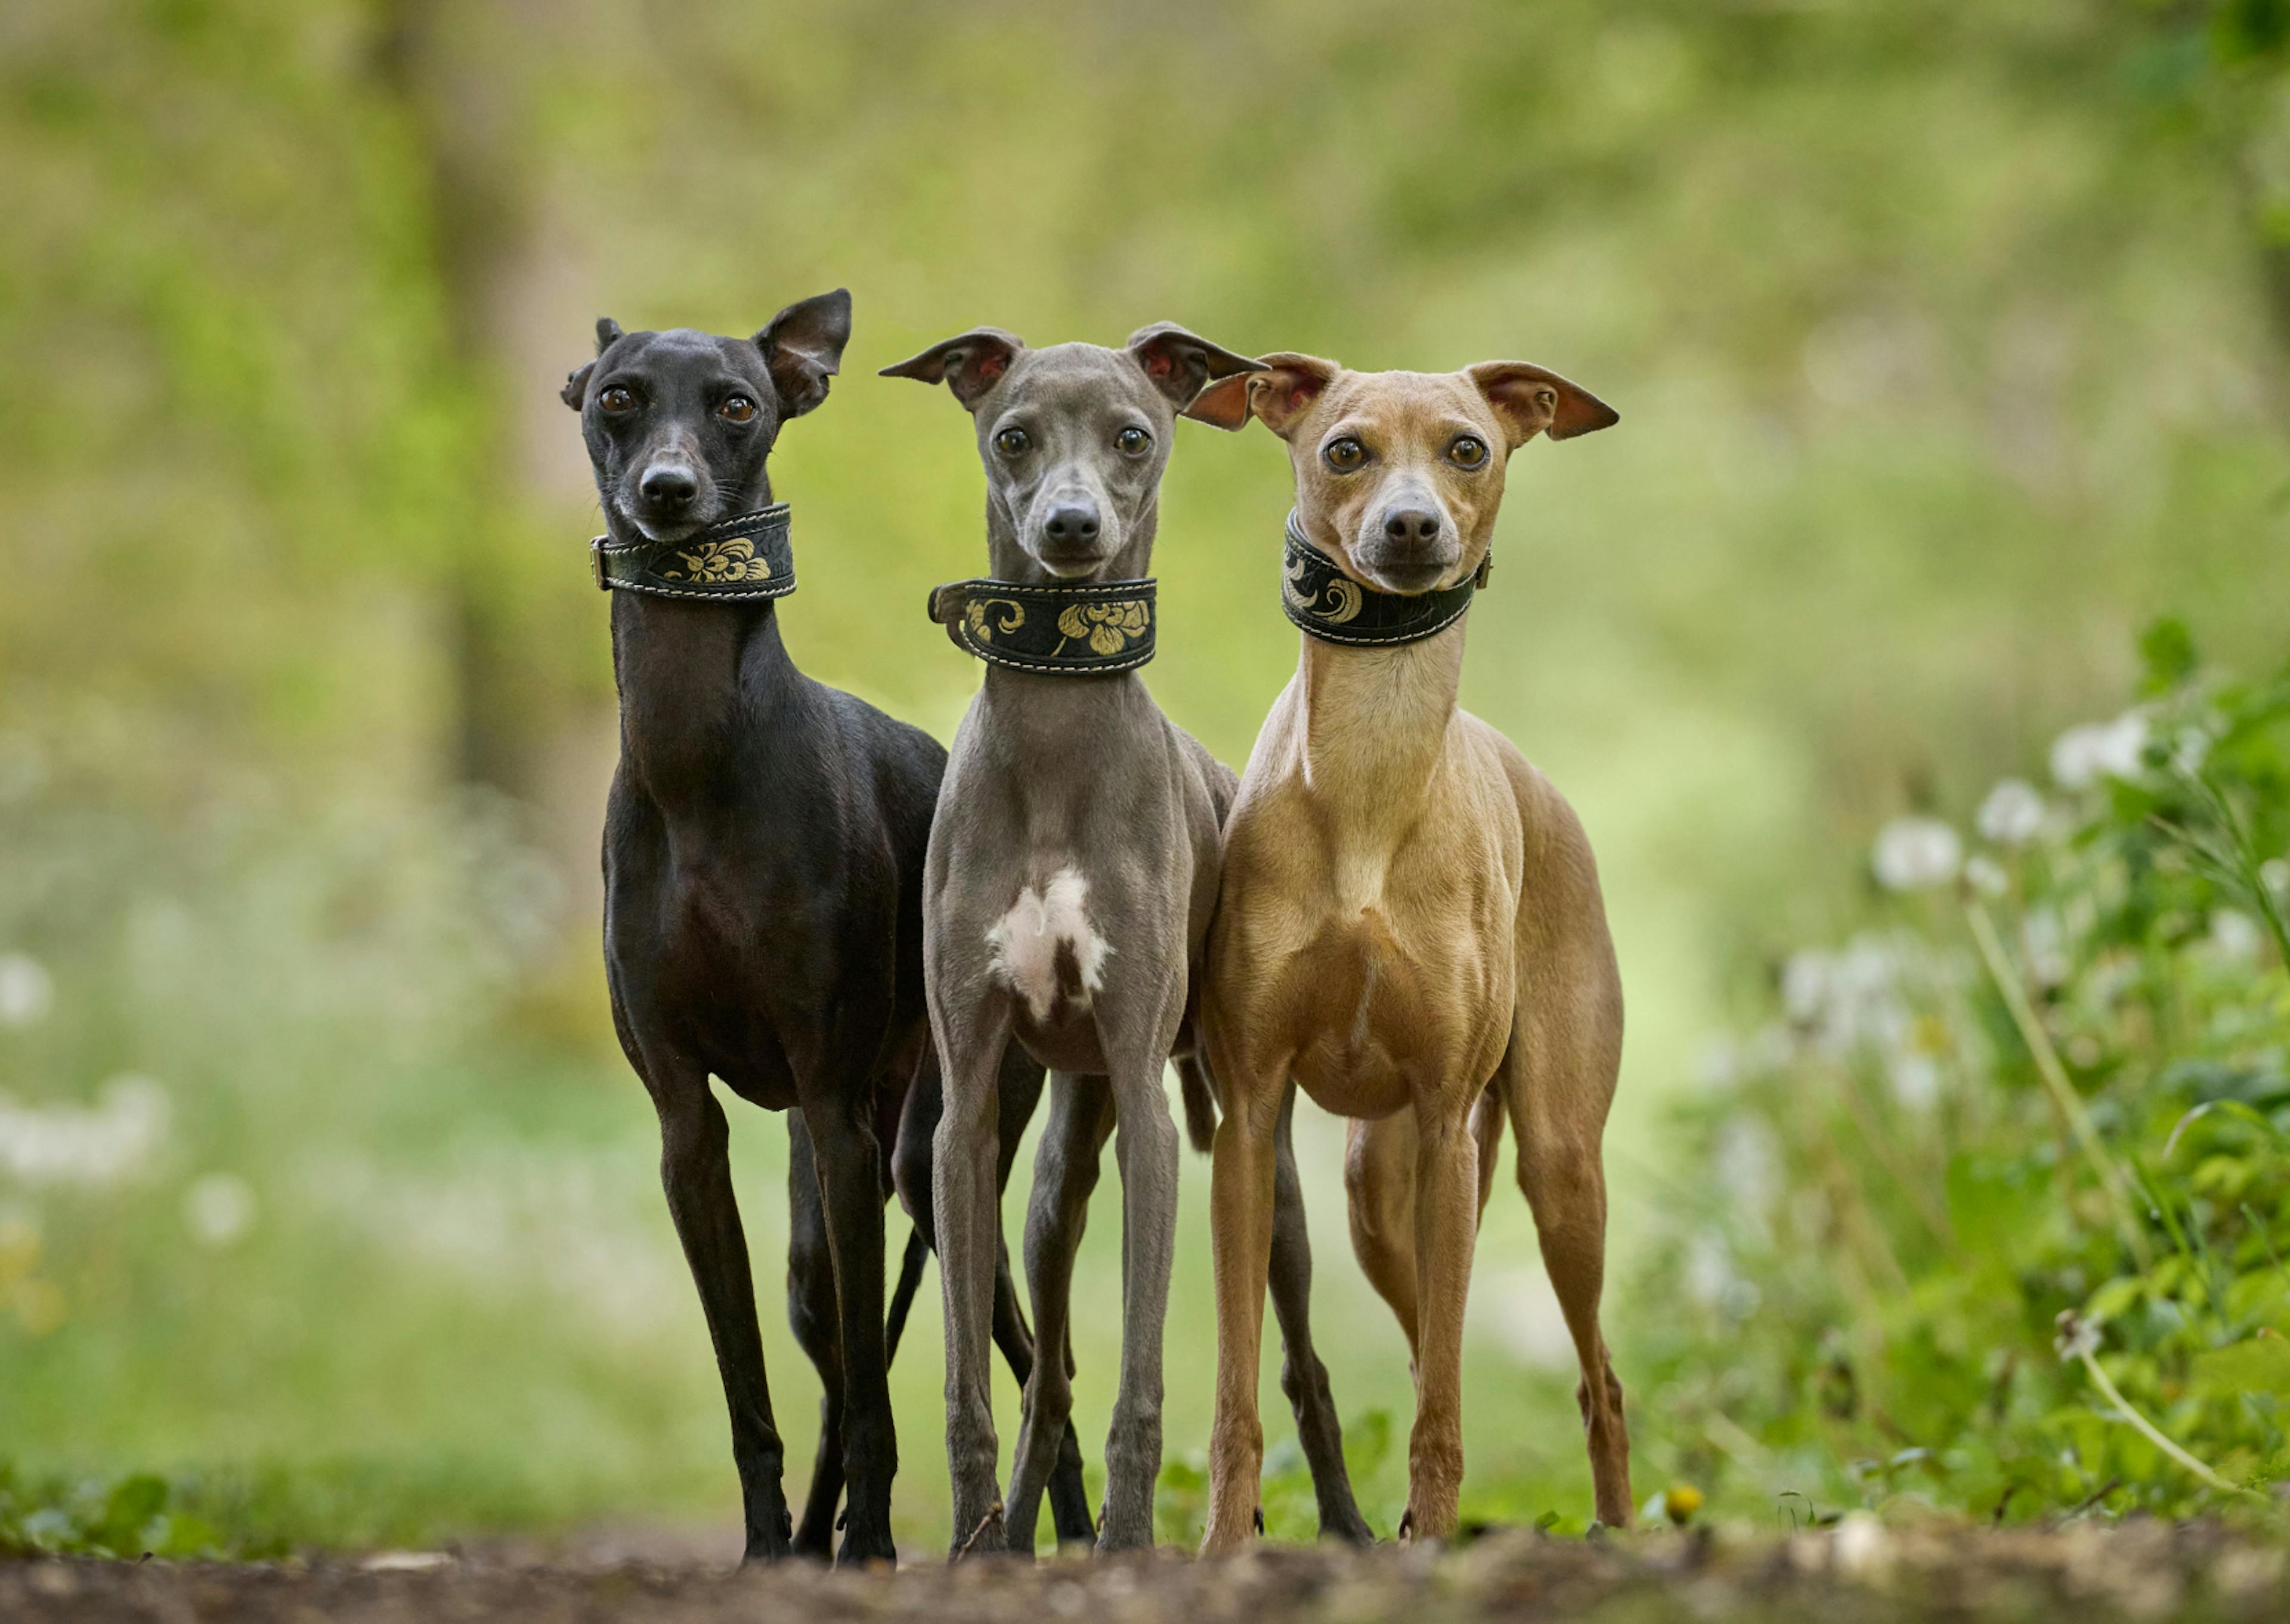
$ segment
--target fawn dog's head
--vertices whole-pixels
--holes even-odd
[[[1487,361],[1453,373],[1355,372],[1325,359],[1286,352],[1266,356],[1254,371],[1209,383],[1187,407],[1186,416],[1235,429],[1253,415],[1287,443],[1295,473],[1298,515],[1307,538],[1354,577],[1383,590],[1411,596],[1453,585],[1477,570],[1486,553],[1504,485],[1508,453],[1541,432],[1558,440],[1613,426],[1619,414],[1581,387],[1541,367],[1521,362]]]

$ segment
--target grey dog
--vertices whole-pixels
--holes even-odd
[[[1115,1132],[1123,1189],[1124,1324],[1120,1380],[1109,1436],[1101,1550],[1149,1546],[1161,1451],[1162,1345],[1177,1212],[1178,1140],[1162,1080],[1168,1059],[1177,1058],[1195,1143],[1205,1148],[1214,1108],[1197,1037],[1197,980],[1220,885],[1222,827],[1236,776],[1161,712],[1133,668],[1076,675],[991,664],[957,733],[932,829],[924,891],[925,985],[946,1097],[937,1133],[935,1205],[946,1309],[948,1439],[957,1550],[1032,1549],[1039,1501],[1071,1410],[1069,1300],[1074,1260],[1105,1140]],[[1011,333],[983,327],[943,341],[884,373],[947,384],[973,418],[988,482],[988,552],[995,580],[1042,588],[1140,580],[1149,572],[1160,483],[1177,414],[1210,380],[1255,369],[1255,362],[1164,323],[1139,331],[1121,350],[1074,342],[1033,351]],[[1039,1148],[1025,1249],[1038,1337],[1005,1511],[998,1496],[988,1345],[999,1223],[995,1154],[999,1057],[1012,1034],[1053,1073],[1053,1108]],[[1368,1540],[1344,1474],[1337,1416],[1309,1333],[1309,1252],[1283,1114],[1273,1296],[1290,1356],[1283,1372],[1318,1489],[1323,1532]]]

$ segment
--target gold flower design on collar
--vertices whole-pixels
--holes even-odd
[[[1066,640],[1085,639],[1093,652],[1101,656],[1117,655],[1148,629],[1149,615],[1146,604],[1141,598],[1095,604],[1075,604],[1065,608],[1059,616],[1057,626]],[[1062,642],[1053,656],[1064,651]]]
[[[666,569],[660,572],[663,579],[706,583],[725,583],[770,580],[773,572],[768,560],[757,556],[753,540],[746,537],[739,537],[703,544],[694,551],[678,551],[677,556],[685,562],[685,570]]]

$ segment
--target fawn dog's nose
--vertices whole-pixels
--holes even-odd
[[[1387,510],[1382,525],[1384,535],[1392,542],[1402,545],[1421,545],[1435,541],[1440,533],[1441,521],[1437,513],[1424,508],[1409,507]]]
[[[1099,514],[1093,507],[1082,505],[1065,505],[1058,508],[1050,514],[1045,524],[1045,532],[1049,539],[1061,542],[1093,542],[1100,534],[1101,524]]]
[[[662,508],[679,507],[690,503],[698,494],[699,483],[696,474],[690,468],[680,465],[662,463],[650,466],[641,476],[639,489],[646,501]]]

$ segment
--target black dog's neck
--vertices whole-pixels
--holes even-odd
[[[611,620],[616,686],[621,700],[622,760],[665,811],[720,809],[736,781],[737,740],[800,694],[800,677],[782,642],[773,601],[684,601],[613,591]],[[767,481],[728,501],[726,514],[751,512],[773,502]],[[651,540],[607,506],[607,528],[616,544],[648,544]]]

